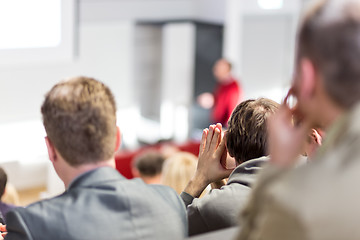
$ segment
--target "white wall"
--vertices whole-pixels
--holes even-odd
[[[293,62],[293,55],[294,51],[293,44],[295,37],[292,31],[292,18],[286,15],[282,16],[273,16],[260,16],[244,17],[243,40],[242,50],[243,68],[242,79],[245,94],[247,98],[258,97],[269,97],[276,101],[280,102],[285,95],[284,91],[290,85]]]
[[[35,64],[8,66],[0,66],[0,110],[1,114],[0,123],[36,119],[40,119],[40,108],[44,95],[54,84],[63,78],[78,75],[85,75],[95,77],[109,85],[114,92],[119,107],[127,106],[132,103],[132,85],[131,50],[133,24],[129,22],[120,22],[117,23],[82,24],[79,28],[79,52],[77,57],[71,62],[63,63]]]
[[[132,60],[132,45],[133,23],[123,21],[115,23],[101,23],[81,24],[79,28],[79,45],[78,54],[73,61],[64,63],[33,64],[10,66],[0,66],[0,135],[1,155],[0,164],[8,171],[9,179],[18,189],[27,188],[42,185],[49,179],[47,172],[48,167],[47,160],[47,154],[44,139],[45,134],[41,122],[40,109],[45,93],[57,82],[62,78],[78,75],[84,75],[94,77],[106,83],[114,92],[117,103],[119,109],[130,107],[133,103]]]
[[[275,10],[267,10],[260,8],[256,0],[226,0],[224,47],[224,57],[230,59],[234,64],[234,75],[240,78],[244,88],[245,98],[267,97],[280,102],[283,97],[290,83],[293,64],[293,57],[295,49],[295,36],[297,25],[298,17],[302,4],[302,0],[284,0],[283,8]]]
[[[80,0],[81,10],[80,20],[89,22],[113,21],[135,19],[145,21],[160,21],[186,19],[196,19],[206,21],[221,23],[224,21],[225,7],[224,0],[123,0],[119,1],[109,0]]]
[[[195,52],[195,25],[191,23],[173,23],[169,24],[166,24],[163,29],[163,56],[162,91],[161,118],[161,133],[163,138],[168,138],[173,137],[180,142],[184,142],[188,138],[189,124],[189,109],[192,103],[194,74]]]
[[[224,23],[225,15],[225,9],[226,5],[224,4],[225,0],[196,0],[198,1],[193,1],[196,10],[194,18],[203,21],[211,22],[216,23],[220,23],[220,24]]]

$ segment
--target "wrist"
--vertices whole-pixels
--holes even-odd
[[[224,179],[222,180],[216,181],[212,183],[211,184],[211,188],[214,189],[219,189],[223,186],[226,185],[226,181]]]
[[[195,198],[198,198],[209,183],[208,182],[203,176],[195,174],[189,182],[184,191],[185,192],[189,194]]]

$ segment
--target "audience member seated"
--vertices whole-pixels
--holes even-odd
[[[6,215],[8,211],[16,207],[15,205],[7,203],[4,202],[3,198],[6,192],[7,186],[7,175],[4,169],[0,167],[0,199],[1,197],[0,206],[0,210],[2,217],[4,221],[3,223],[6,223]]]
[[[200,146],[200,151],[197,168],[195,174],[181,194],[187,208],[189,224],[189,235],[193,235],[238,225],[238,215],[247,200],[256,177],[256,173],[267,160],[267,123],[268,119],[274,112],[278,110],[279,104],[271,100],[262,98],[255,100],[248,100],[241,103],[235,108],[229,120],[228,129],[224,138],[221,124],[213,125],[204,130]],[[226,169],[224,168],[227,157],[227,152],[235,158],[237,167],[234,169]],[[200,199],[198,198],[207,185],[216,182],[220,189],[214,189],[207,195]],[[220,180],[229,177],[226,185],[220,184]]]
[[[130,150],[120,150],[116,152],[115,159],[116,169],[124,176],[129,179],[131,179],[134,177],[132,171],[133,162],[136,156],[140,153],[149,149],[154,149],[158,150],[163,154],[166,159],[178,151],[183,151],[192,153],[197,156],[199,153],[199,148],[200,142],[198,141],[190,140],[182,144],[171,142],[165,141],[167,142],[161,142],[154,145],[146,145],[138,149],[129,151]]]
[[[313,0],[300,21],[300,27],[298,33],[295,71],[290,93],[297,99],[297,105],[291,109],[285,102],[269,122],[269,152],[271,157],[268,165],[259,176],[259,180],[242,215],[241,230],[238,240],[257,240],[261,239],[274,240],[284,239],[299,240],[360,240],[360,229],[358,225],[360,213],[360,191],[359,187],[360,175],[360,66],[360,0]],[[323,143],[309,163],[298,168],[293,168],[297,155],[302,151],[310,130],[314,127],[320,127],[326,131]],[[301,124],[291,125],[293,116],[299,120]]]
[[[154,150],[147,150],[138,154],[135,158],[132,165],[132,172],[134,177],[138,177],[142,179],[145,183],[150,184],[160,184],[161,181],[162,169],[165,158],[163,154],[158,150],[152,149]]]
[[[166,160],[163,166],[163,170],[162,174],[161,183],[168,186],[172,187],[179,194],[181,193],[191,178],[194,174],[196,170],[197,162],[197,157],[191,153],[183,152],[178,152],[171,157]]]
[[[108,87],[92,78],[82,77],[75,77],[56,84],[47,94],[41,109],[44,124],[47,135],[45,139],[49,157],[57,174],[64,183],[66,191],[57,197],[32,204],[25,208],[15,208],[7,213],[7,239],[106,239],[184,239],[187,234],[187,225],[186,212],[182,200],[174,190],[166,186],[158,185],[147,185],[141,179],[128,180],[115,169],[114,155],[120,143],[120,133],[116,125],[116,109],[114,97]]]

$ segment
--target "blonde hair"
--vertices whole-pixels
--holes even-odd
[[[197,162],[197,157],[191,153],[185,152],[176,153],[166,160],[163,166],[161,183],[168,186],[172,187],[179,195],[183,190],[189,181],[194,174],[196,170]]]

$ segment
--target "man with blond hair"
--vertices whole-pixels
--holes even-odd
[[[10,211],[7,215],[7,234],[6,239],[132,239],[182,239],[186,236],[187,226],[185,209],[181,200],[173,190],[164,186],[148,186],[141,179],[127,180],[115,169],[114,155],[120,144],[120,133],[116,125],[116,108],[114,98],[109,88],[102,83],[94,79],[85,77],[75,77],[57,84],[48,92],[41,108],[44,124],[47,135],[45,139],[48,151],[49,158],[57,174],[64,183],[66,190],[63,194],[51,199],[38,202],[27,207]]]

